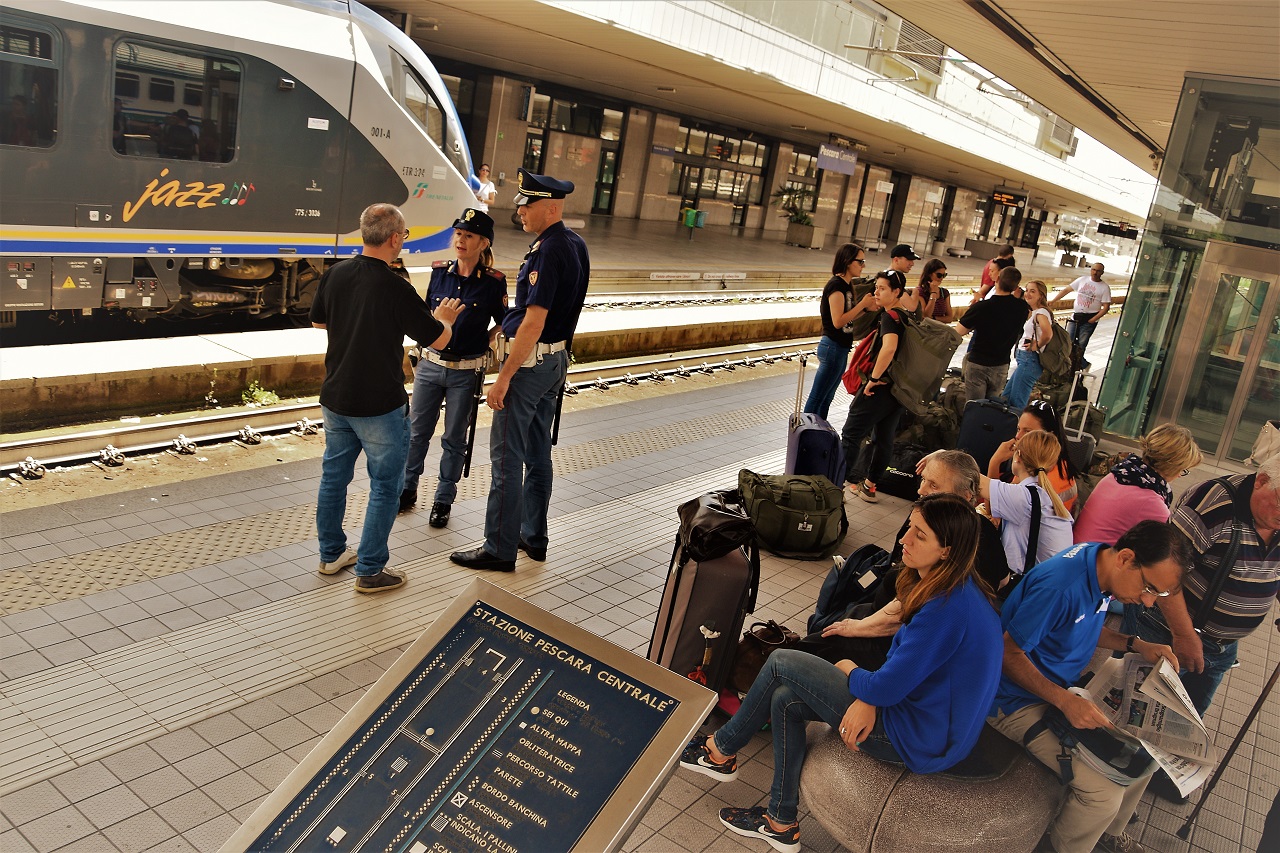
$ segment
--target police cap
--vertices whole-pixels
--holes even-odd
[[[494,220],[485,212],[472,208],[467,208],[453,224],[452,228],[471,232],[486,238],[492,243],[494,238]]]
[[[575,188],[573,182],[558,180],[548,176],[534,174],[521,167],[518,171],[518,193],[514,200],[517,207],[542,199],[562,199],[573,192]]]

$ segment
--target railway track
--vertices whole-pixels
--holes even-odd
[[[318,401],[310,401],[251,409],[167,417],[154,422],[101,426],[26,437],[0,443],[0,476],[39,480],[46,467],[98,463],[110,468],[123,463],[126,456],[169,451],[191,454],[198,446],[236,441],[257,444],[263,435],[313,431],[321,426],[322,415]],[[744,368],[798,358],[803,353],[812,353],[817,338],[661,355],[616,361],[571,365],[565,393],[573,395],[589,389],[606,389],[616,385],[666,382],[681,376]]]

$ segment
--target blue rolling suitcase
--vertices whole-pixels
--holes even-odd
[[[1000,444],[1014,437],[1021,412],[997,399],[970,400],[966,405],[960,424],[957,448],[967,452],[976,460],[980,471],[986,473],[991,458]]]
[[[788,419],[788,438],[785,473],[800,475],[822,475],[836,485],[843,485],[845,474],[845,461],[841,437],[824,418],[819,415],[801,412],[805,367],[808,355],[803,353],[800,358],[800,367],[795,409]]]

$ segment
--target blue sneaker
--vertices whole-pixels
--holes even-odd
[[[731,781],[737,778],[737,770],[736,757],[729,757],[725,762],[717,763],[712,757],[706,743],[708,737],[699,735],[692,739],[682,753],[679,762],[682,767],[720,781]]]
[[[735,833],[743,836],[757,838],[767,841],[773,849],[781,853],[797,853],[801,850],[798,823],[779,832],[772,829],[767,816],[767,808],[762,806],[747,808],[725,808],[720,810],[719,817],[723,825]]]

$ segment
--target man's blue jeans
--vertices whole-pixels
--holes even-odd
[[[1180,679],[1195,708],[1202,716],[1207,710],[1218,687],[1225,676],[1237,660],[1237,641],[1221,642],[1200,634],[1204,656],[1204,670],[1198,674],[1184,669],[1179,672]],[[1160,612],[1153,608],[1147,608],[1138,619],[1138,636],[1149,642],[1172,645],[1172,635]]]
[[[726,755],[736,755],[768,721],[772,721],[774,772],[768,812],[778,823],[789,824],[796,822],[801,771],[806,751],[806,723],[820,719],[837,730],[854,697],[849,693],[847,678],[831,663],[808,653],[783,649],[772,653],[744,699],[740,708],[714,736],[716,748]],[[873,758],[898,763],[902,761],[886,736],[878,712],[876,727],[860,748]]]
[[[445,427],[441,440],[442,455],[434,501],[451,505],[455,500],[464,465],[467,429],[475,406],[474,394],[477,376],[476,371],[447,368],[423,358],[416,367],[410,412],[411,434],[405,473],[404,489],[416,491],[425,466],[425,459],[438,422],[442,402],[444,403]]]
[[[851,348],[842,347],[830,338],[823,336],[816,347],[818,363],[810,393],[802,411],[806,413],[814,413],[827,420],[829,414],[829,408],[846,369]]]
[[[1074,314],[1067,322],[1066,329],[1072,341],[1079,344],[1082,351],[1086,349],[1089,341],[1097,327],[1097,323],[1091,323],[1079,318],[1089,317],[1094,315]]]
[[[1008,405],[1020,411],[1026,407],[1035,384],[1043,372],[1039,354],[1019,347],[1015,352],[1015,370],[1006,382],[1002,394]]]
[[[355,570],[356,576],[371,576],[380,573],[387,563],[389,555],[388,540],[398,509],[398,499],[402,488],[409,437],[408,406],[401,406],[384,415],[369,417],[347,417],[322,407],[325,430],[325,443],[316,517],[321,562],[337,561],[345,551],[347,539],[342,524],[346,508],[347,488],[353,478],[356,459],[363,449],[370,481],[370,492],[358,551],[359,557]]]
[[[502,409],[494,414],[490,431],[491,481],[486,514],[484,550],[502,560],[515,560],[520,538],[534,549],[545,549],[548,543],[547,518],[552,490],[551,433],[558,394],[567,376],[567,352],[546,354],[533,367],[521,368],[512,377]]]

